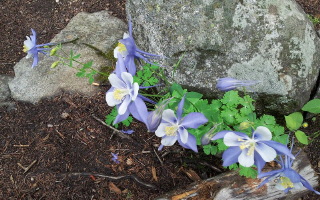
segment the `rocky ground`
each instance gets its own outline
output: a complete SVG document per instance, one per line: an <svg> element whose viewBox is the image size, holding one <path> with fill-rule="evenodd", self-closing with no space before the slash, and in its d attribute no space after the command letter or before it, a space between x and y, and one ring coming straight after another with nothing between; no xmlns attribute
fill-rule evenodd
<svg viewBox="0 0 320 200"><path fill-rule="evenodd" d="M90 98L75 94L64 93L52 99L46 99L35 105L16 101L14 107L0 107L0 149L1 153L0 162L0 199L152 199L175 188L185 186L198 178L191 174L196 174L203 179L213 176L224 170L221 166L220 160L200 154L194 154L177 147L168 148L160 153L156 151L159 140L152 134L147 133L143 125L137 122L133 122L132 129L137 131L128 139L122 139L109 128L99 122L110 110L104 99L104 93L108 88L102 86L100 92ZM22 45L26 35L30 35L30 28L34 28L39 33L39 43L45 43L66 26L69 20L78 13L83 11L94 12L107 9L113 15L125 21L125 0L49 0L45 1L37 0L0 0L0 24L2 25L0 37L0 75L14 76L13 66L25 55L22 51ZM316 172L320 173L320 138L316 138L306 150ZM296 0L307 13L316 16L320 16L320 0ZM309 123L309 127L304 131L310 134L319 130L320 126L318 121ZM112 161L111 152L119 154L120 165ZM310 193L305 199L318 199L319 197Z"/></svg>

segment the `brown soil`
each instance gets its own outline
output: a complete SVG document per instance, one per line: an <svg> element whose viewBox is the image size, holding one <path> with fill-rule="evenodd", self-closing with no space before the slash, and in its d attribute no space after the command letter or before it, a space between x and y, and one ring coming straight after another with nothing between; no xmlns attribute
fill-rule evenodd
<svg viewBox="0 0 320 200"><path fill-rule="evenodd" d="M222 170L220 159L186 151L178 146L167 148L161 152L156 151L160 141L154 134L148 133L142 123L134 122L130 127L136 131L127 139L122 139L108 127L100 123L94 116L103 120L110 109L106 104L104 98L104 93L108 88L101 87L101 92L90 98L75 94L64 93L52 99L46 99L35 105L21 102L15 102L15 108L0 107L0 192L0 199L152 199L159 195L190 183L198 177L186 175L192 170L203 179L220 173L209 166L213 165ZM52 0L0 0L0 24L2 25L0 37L0 73L14 76L13 67L25 54L21 50L25 36L30 34L31 27L37 31L39 36L39 43L45 43L66 26L69 20L81 11L94 12L101 10L108 9L112 15L125 20L125 0L62 0L58 1ZM318 138L306 150L315 169L319 174L320 139ZM320 15L320 0L298 0L306 12L313 15ZM315 122L310 122L310 127L304 131L311 134L320 128L319 119ZM113 163L111 153L118 153L120 164ZM305 199L316 199L320 197L310 193ZM30 167L27 171L23 169Z"/></svg>

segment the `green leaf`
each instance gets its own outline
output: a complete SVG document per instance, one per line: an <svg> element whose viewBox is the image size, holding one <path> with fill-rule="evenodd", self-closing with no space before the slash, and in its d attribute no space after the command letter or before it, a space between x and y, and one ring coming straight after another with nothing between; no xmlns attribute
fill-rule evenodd
<svg viewBox="0 0 320 200"><path fill-rule="evenodd" d="M308 138L305 133L299 130L298 129L295 133L295 135L299 142L306 145L308 144Z"/></svg>
<svg viewBox="0 0 320 200"><path fill-rule="evenodd" d="M285 116L286 125L288 129L292 131L297 130L300 126L301 128L301 126L303 122L303 117L301 113L300 112L296 112L294 113L293 113L287 116Z"/></svg>
<svg viewBox="0 0 320 200"><path fill-rule="evenodd" d="M218 148L215 146L211 146L211 155L215 155L218 151Z"/></svg>
<svg viewBox="0 0 320 200"><path fill-rule="evenodd" d="M203 146L203 150L206 155L210 155L211 151L211 146L209 143L208 145L205 145Z"/></svg>
<svg viewBox="0 0 320 200"><path fill-rule="evenodd" d="M133 119L130 115L127 119L121 122L124 126L128 127L131 123Z"/></svg>
<svg viewBox="0 0 320 200"><path fill-rule="evenodd" d="M285 145L287 145L288 141L288 135L286 134L282 134L284 135L278 135L273 137L273 140L277 142L281 143Z"/></svg>
<svg viewBox="0 0 320 200"><path fill-rule="evenodd" d="M80 58L81 54L76 54L78 55L72 56L72 59L76 59Z"/></svg>
<svg viewBox="0 0 320 200"><path fill-rule="evenodd" d="M239 104L244 100L238 95L238 91L229 91L227 92L226 92L221 100L221 102L229 107L230 106L234 106Z"/></svg>
<svg viewBox="0 0 320 200"><path fill-rule="evenodd" d="M195 92L190 92L186 93L186 99L190 102L194 104L196 103L201 99L203 95L199 93Z"/></svg>
<svg viewBox="0 0 320 200"><path fill-rule="evenodd" d="M228 167L230 170L234 169L238 169L239 168L238 164L234 163L236 164L229 165Z"/></svg>
<svg viewBox="0 0 320 200"><path fill-rule="evenodd" d="M83 69L86 69L91 67L93 63L93 61L90 61L88 62L83 65Z"/></svg>
<svg viewBox="0 0 320 200"><path fill-rule="evenodd" d="M302 110L305 111L312 113L320 113L320 99L313 99L303 106Z"/></svg>
<svg viewBox="0 0 320 200"><path fill-rule="evenodd" d="M87 72L84 71L80 71L76 73L76 76L79 77L85 77L85 73Z"/></svg>
<svg viewBox="0 0 320 200"><path fill-rule="evenodd" d="M240 165L239 175L244 176L248 178L254 178L252 179L256 178L258 173L256 172L258 171L250 167L245 167Z"/></svg>

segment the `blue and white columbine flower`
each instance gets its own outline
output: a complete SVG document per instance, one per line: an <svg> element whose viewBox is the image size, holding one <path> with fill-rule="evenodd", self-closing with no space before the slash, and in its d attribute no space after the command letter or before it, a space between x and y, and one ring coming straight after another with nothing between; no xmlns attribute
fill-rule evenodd
<svg viewBox="0 0 320 200"><path fill-rule="evenodd" d="M37 66L38 62L38 54L39 52L44 54L48 54L44 51L49 49L47 48L39 48L48 45L52 45L51 43L41 44L42 45L37 45L36 32L32 29L31 28L32 34L30 37L26 36L27 38L28 39L24 41L24 46L23 51L27 53L26 59L27 58L33 57L33 61L32 68L36 66Z"/></svg>
<svg viewBox="0 0 320 200"><path fill-rule="evenodd" d="M239 87L247 87L258 83L258 81L243 81L228 77L224 78L220 78L217 80L217 84L216 86L218 90L223 91L228 91L233 90Z"/></svg>
<svg viewBox="0 0 320 200"><path fill-rule="evenodd" d="M309 190L314 192L320 196L320 192L317 191L308 183L309 182L294 170L291 168L292 166L293 161L289 156L285 155L285 159L283 160L282 156L279 156L280 160L281 161L276 161L281 165L281 169L259 174L257 178L262 178L267 177L264 181L259 184L258 188L259 188L271 180L276 180L277 182L276 186L275 187L280 190L283 190L286 194L289 190L294 189L299 189L303 187L303 186ZM291 149L290 151L292 152L293 145L293 141L292 143Z"/></svg>
<svg viewBox="0 0 320 200"><path fill-rule="evenodd" d="M114 50L114 57L118 59L120 54L125 60L125 65L127 69L127 71L133 75L135 75L136 71L136 67L134 61L134 59L138 59L140 62L140 59L144 60L146 63L153 64L148 60L161 57L158 55L148 53L139 49L136 45L132 35L132 24L130 20L129 20L128 24L129 28L129 34L125 33L123 39L120 40L118 45Z"/></svg>
<svg viewBox="0 0 320 200"><path fill-rule="evenodd" d="M260 125L253 133L251 138L244 133L232 131L222 131L217 133L211 140L215 140L223 138L225 145L230 147L223 153L222 160L223 158L223 166L228 166L237 162L239 162L242 166L249 167L255 164L257 166L259 174L265 163L275 160L277 154L284 154L289 156L294 159L294 157L286 146L280 143L270 140L272 139L272 135L269 129Z"/></svg>
<svg viewBox="0 0 320 200"><path fill-rule="evenodd" d="M196 112L190 113L184 117L182 117L185 98L184 96L178 106L177 112L177 116L175 115L173 110L169 109L164 110L162 114L162 121L155 132L156 136L162 137L161 145L158 150L161 150L163 146L171 146L178 140L179 144L185 148L191 149L197 153L197 147L196 140L195 136L194 136L187 131L187 128L197 128L208 121L206 117L201 113Z"/></svg>
<svg viewBox="0 0 320 200"><path fill-rule="evenodd" d="M139 87L138 83L133 83L133 76L129 73L126 70L123 59L119 58L117 62L116 67L115 73L111 74L108 78L112 86L106 93L106 101L109 106L117 106L118 114L116 118L113 123L114 124L118 123L128 118L129 114L131 113L133 117L142 122L147 124L147 117L148 113L147 108L142 98L138 95Z"/></svg>

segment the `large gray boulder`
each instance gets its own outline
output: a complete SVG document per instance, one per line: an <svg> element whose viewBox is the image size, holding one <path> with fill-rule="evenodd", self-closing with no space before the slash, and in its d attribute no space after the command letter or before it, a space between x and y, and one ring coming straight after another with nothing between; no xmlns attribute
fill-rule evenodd
<svg viewBox="0 0 320 200"><path fill-rule="evenodd" d="M172 78L172 68L168 68L168 76L175 81L190 89L202 92L208 97L215 97L219 94L215 88L217 77L231 77L242 80L257 80L262 82L251 88L258 96L258 103L264 111L274 111L281 115L301 108L304 103L309 100L310 94L319 74L320 56L320 42L312 25L298 4L293 0L233 0L228 1L212 0L183 1L174 0L170 1L156 0L127 0L127 13L131 15L133 23L133 32L138 46L150 52L173 58L164 61L163 65L172 66L180 56L184 55L177 72Z"/></svg>
<svg viewBox="0 0 320 200"><path fill-rule="evenodd" d="M13 99L35 103L44 97L50 97L56 95L62 90L72 92L78 92L87 95L93 95L98 90L94 86L90 85L87 78L79 78L74 74L78 71L67 66L58 65L55 69L50 69L51 64L57 59L54 57L40 55L38 67L31 68L32 63L32 59L23 58L14 68L16 77L9 84ZM123 36L123 32L127 31L127 25L119 19L111 16L105 11L94 13L80 13L73 18L70 22L51 42L59 42L71 40L79 37L76 44L69 43L63 45L63 51L66 52L67 57L71 50L73 50L74 54L81 54L79 61L85 63L92 60L94 69L99 69L102 67L107 66L111 67L113 63L101 56L99 56L95 50L85 45L88 44L105 52L112 51L112 46ZM73 63L75 67L80 66L76 63Z"/></svg>

